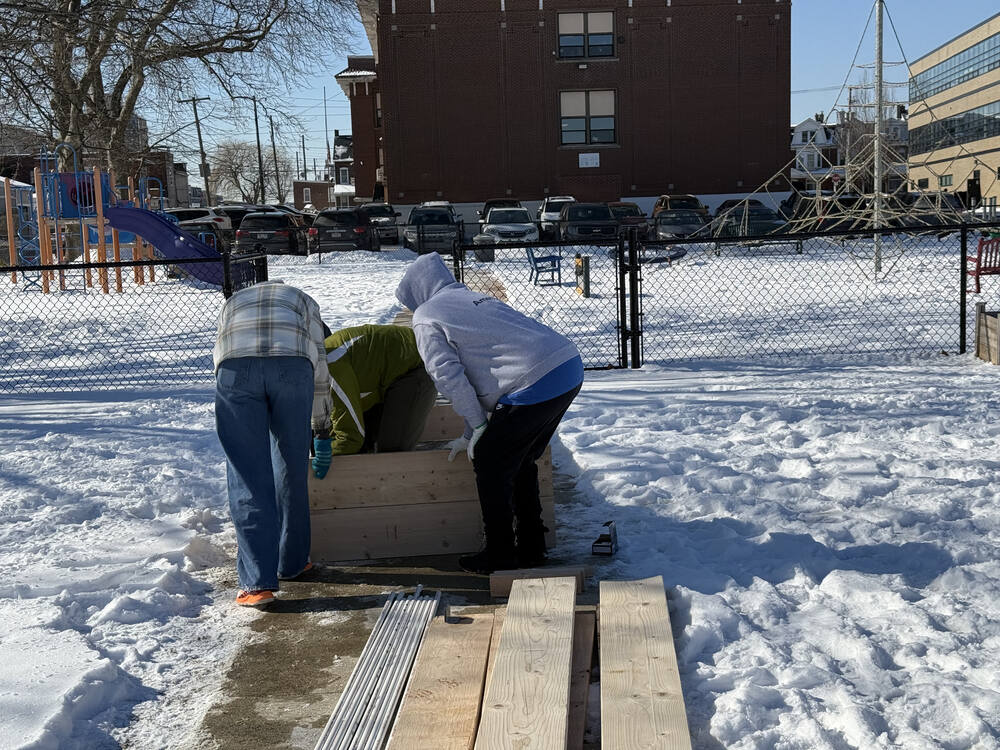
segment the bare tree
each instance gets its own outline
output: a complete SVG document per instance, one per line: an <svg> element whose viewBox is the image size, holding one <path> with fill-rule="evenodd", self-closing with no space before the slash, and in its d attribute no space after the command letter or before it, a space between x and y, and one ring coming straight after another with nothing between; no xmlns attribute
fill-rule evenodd
<svg viewBox="0 0 1000 750"><path fill-rule="evenodd" d="M284 89L320 62L330 50L347 48L357 7L349 0L91 0L0 0L0 101L5 111L77 148L105 152L108 166L121 176L128 173L127 131L139 106L165 108L196 91L213 89L229 95L255 93L260 99Z"/></svg>
<svg viewBox="0 0 1000 750"><path fill-rule="evenodd" d="M219 145L210 159L214 176L214 184L228 197L238 197L248 203L259 203L262 199L260 192L260 180L256 147L254 143L238 141L227 141Z"/></svg>

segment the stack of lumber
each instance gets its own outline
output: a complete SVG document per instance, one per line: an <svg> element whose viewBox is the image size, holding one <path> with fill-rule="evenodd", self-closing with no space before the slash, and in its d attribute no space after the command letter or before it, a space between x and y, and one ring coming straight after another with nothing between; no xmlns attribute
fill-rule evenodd
<svg viewBox="0 0 1000 750"><path fill-rule="evenodd" d="M316 746L316 750L379 750L383 747L412 666L428 625L435 614L440 600L440 592L434 597L420 596L421 586L410 598L397 593L389 597L327 724Z"/></svg>
<svg viewBox="0 0 1000 750"><path fill-rule="evenodd" d="M576 577L512 580L508 605L490 614L473 614L458 618L434 618L420 651L386 748L390 750L576 750L583 747L595 631L595 613L575 605ZM603 750L635 750L641 748L684 750L691 747L662 578L658 577L641 581L600 583L599 650L601 677L601 746Z"/></svg>

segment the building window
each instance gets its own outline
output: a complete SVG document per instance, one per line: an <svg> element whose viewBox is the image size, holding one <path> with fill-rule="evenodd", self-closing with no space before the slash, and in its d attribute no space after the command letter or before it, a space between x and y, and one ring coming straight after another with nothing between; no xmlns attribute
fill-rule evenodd
<svg viewBox="0 0 1000 750"><path fill-rule="evenodd" d="M379 129L382 125L382 115L381 96L380 92L376 92L375 97L375 127Z"/></svg>
<svg viewBox="0 0 1000 750"><path fill-rule="evenodd" d="M948 187L953 185L953 175L949 174L947 175L941 175L939 178L939 187Z"/></svg>
<svg viewBox="0 0 1000 750"><path fill-rule="evenodd" d="M965 112L933 121L909 131L909 145L911 154L918 154L1000 136L1000 100L998 100Z"/></svg>
<svg viewBox="0 0 1000 750"><path fill-rule="evenodd" d="M812 130L806 130L801 132L801 142L805 144L810 142L813 140L816 131Z"/></svg>
<svg viewBox="0 0 1000 750"><path fill-rule="evenodd" d="M1000 67L1000 32L937 64L910 79L909 86L909 102L914 103L996 69Z"/></svg>
<svg viewBox="0 0 1000 750"><path fill-rule="evenodd" d="M979 181L981 177L981 173L980 170L973 170L971 175L973 180Z"/></svg>
<svg viewBox="0 0 1000 750"><path fill-rule="evenodd" d="M303 187L303 202L308 204L312 202L311 187Z"/></svg>
<svg viewBox="0 0 1000 750"><path fill-rule="evenodd" d="M561 125L561 141L562 145L607 144L616 143L615 103L615 91L574 91L560 93Z"/></svg>
<svg viewBox="0 0 1000 750"><path fill-rule="evenodd" d="M917 188L923 190L929 189L929 178L921 178L917 180Z"/></svg>
<svg viewBox="0 0 1000 750"><path fill-rule="evenodd" d="M349 169L345 167L341 167L339 170L339 183L346 185L350 183Z"/></svg>
<svg viewBox="0 0 1000 750"><path fill-rule="evenodd" d="M590 13L559 13L559 58L590 58L614 56L614 14L610 12L594 12Z"/></svg>

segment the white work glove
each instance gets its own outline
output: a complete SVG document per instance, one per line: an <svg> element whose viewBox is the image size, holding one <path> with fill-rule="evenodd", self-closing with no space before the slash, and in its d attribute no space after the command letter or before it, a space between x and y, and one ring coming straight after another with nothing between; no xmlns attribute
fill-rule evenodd
<svg viewBox="0 0 1000 750"><path fill-rule="evenodd" d="M474 460L474 451L476 445L486 430L488 424L485 420L483 423L474 429L471 438L469 438L467 451L470 462Z"/></svg>
<svg viewBox="0 0 1000 750"><path fill-rule="evenodd" d="M458 453L468 448L469 444L469 440L462 435L446 444L450 451L448 459L449 462L453 461Z"/></svg>
<svg viewBox="0 0 1000 750"><path fill-rule="evenodd" d="M475 446L485 431L488 423L484 421L481 425L475 428L471 437L467 438L463 435L449 442L447 446L450 450L448 460L453 461L460 451L466 450L470 461L474 460L474 452Z"/></svg>

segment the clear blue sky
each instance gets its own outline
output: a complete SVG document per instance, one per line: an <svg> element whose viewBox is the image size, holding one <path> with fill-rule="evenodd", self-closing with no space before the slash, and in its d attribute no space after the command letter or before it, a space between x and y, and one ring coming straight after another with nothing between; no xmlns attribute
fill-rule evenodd
<svg viewBox="0 0 1000 750"><path fill-rule="evenodd" d="M817 112L830 112L837 100L838 90L847 77L873 5L873 0L795 0L792 9L792 30L791 121L797 123ZM884 57L887 62L913 61L1000 11L998 0L886 0L887 15L884 21ZM858 63L871 64L874 60L874 39L875 21L873 16L858 55ZM905 66L886 68L884 74L886 82L905 82L908 76ZM902 46L902 53L893 32L890 16ZM861 79L857 72L851 79L852 84ZM837 87L827 91L811 91L828 87ZM846 93L841 102L846 109ZM905 98L905 89L898 92Z"/></svg>
<svg viewBox="0 0 1000 750"><path fill-rule="evenodd" d="M850 64L861 41L858 64L871 64L874 59L874 17L861 42L874 0L794 0L792 14L791 122L796 123L818 112L829 112L837 102L838 90L851 72ZM885 0L888 12L885 22L885 59L890 62L914 60L1000 11L998 0ZM268 103L295 113L303 123L306 139L306 155L311 171L314 158L321 169L325 156L323 86L327 95L327 115L331 142L334 130L351 131L349 104L333 76L346 66L346 57L330 54L325 72L315 76L282 101ZM353 44L356 54L371 54L367 39L359 24ZM281 144L288 152L301 151L299 134L285 134ZM886 68L886 81L906 82L906 67ZM902 53L896 42L890 16L902 44ZM856 70L850 77L852 83L859 82L861 73ZM840 105L846 107L846 92ZM219 132L219 139L229 134ZM905 98L905 89L898 91Z"/></svg>

